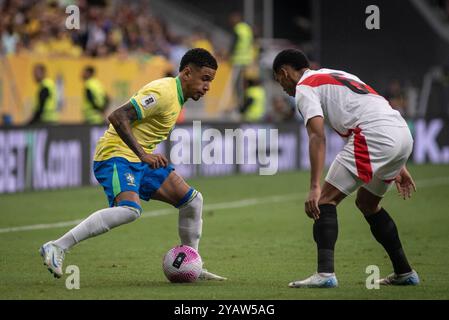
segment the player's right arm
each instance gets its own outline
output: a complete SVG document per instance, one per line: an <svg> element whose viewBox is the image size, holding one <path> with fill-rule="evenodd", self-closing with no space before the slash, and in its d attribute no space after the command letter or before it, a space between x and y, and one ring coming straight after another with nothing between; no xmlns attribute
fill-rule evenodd
<svg viewBox="0 0 449 320"><path fill-rule="evenodd" d="M315 220L319 218L320 211L319 210L318 204L321 194L320 180L324 166L325 154L325 142L324 119L323 113L319 96L315 88L304 85L298 85L295 96L297 108L303 117L309 138L309 153L311 169L310 184L310 189L309 194L305 203L305 210L307 215Z"/></svg>
<svg viewBox="0 0 449 320"><path fill-rule="evenodd" d="M120 137L131 150L138 156L141 161L149 164L153 168L157 168L168 165L168 162L165 156L160 154L150 154L146 153L135 137L132 132L132 122L138 120L138 116L136 110L130 101L126 103L114 111L108 118L108 119Z"/></svg>
<svg viewBox="0 0 449 320"><path fill-rule="evenodd" d="M315 116L308 121L306 126L309 138L309 153L311 169L310 184L310 189L308 197L305 203L305 210L309 218L318 219L320 212L318 207L318 203L321 195L321 190L320 181L324 166L325 158L326 141L324 127L324 119L320 116Z"/></svg>

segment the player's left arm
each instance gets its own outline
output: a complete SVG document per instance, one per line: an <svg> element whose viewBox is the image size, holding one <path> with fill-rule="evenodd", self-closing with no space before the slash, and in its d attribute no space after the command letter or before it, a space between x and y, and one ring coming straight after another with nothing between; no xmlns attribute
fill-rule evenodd
<svg viewBox="0 0 449 320"><path fill-rule="evenodd" d="M411 198L412 193L412 189L415 193L416 191L416 185L411 175L407 169L405 165L401 170L397 177L395 178L395 182L398 193L402 196L404 200L407 198Z"/></svg>
<svg viewBox="0 0 449 320"><path fill-rule="evenodd" d="M309 119L306 126L309 138L309 153L311 168L310 185L310 189L308 197L305 203L305 210L309 218L318 219L320 212L318 206L318 202L321 195L321 190L320 181L324 166L325 156L326 142L324 126L324 120L322 116L316 116Z"/></svg>

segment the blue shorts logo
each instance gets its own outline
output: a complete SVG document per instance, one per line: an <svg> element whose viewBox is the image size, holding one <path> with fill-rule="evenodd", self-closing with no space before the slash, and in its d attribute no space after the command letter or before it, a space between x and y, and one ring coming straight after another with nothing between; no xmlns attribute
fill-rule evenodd
<svg viewBox="0 0 449 320"><path fill-rule="evenodd" d="M125 175L127 182L128 185L132 186L136 186L135 184L135 180L134 175L133 175L130 173L126 173Z"/></svg>

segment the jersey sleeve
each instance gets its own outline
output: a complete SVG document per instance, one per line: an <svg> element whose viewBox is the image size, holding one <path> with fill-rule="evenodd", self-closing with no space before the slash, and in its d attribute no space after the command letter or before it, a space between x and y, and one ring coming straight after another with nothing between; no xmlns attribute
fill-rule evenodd
<svg viewBox="0 0 449 320"><path fill-rule="evenodd" d="M318 93L317 93L315 88L309 86L301 85L296 87L296 106L298 110L302 116L304 120L304 124L307 125L308 120L314 117L319 116L324 117Z"/></svg>
<svg viewBox="0 0 449 320"><path fill-rule="evenodd" d="M141 120L148 117L157 115L160 111L160 107L162 103L162 96L160 88L148 84L142 88L135 94L134 94L130 100L136 111L139 120Z"/></svg>

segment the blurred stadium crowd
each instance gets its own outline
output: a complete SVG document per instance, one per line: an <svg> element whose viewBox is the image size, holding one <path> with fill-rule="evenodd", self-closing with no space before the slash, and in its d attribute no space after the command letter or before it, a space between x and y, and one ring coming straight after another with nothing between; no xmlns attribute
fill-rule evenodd
<svg viewBox="0 0 449 320"><path fill-rule="evenodd" d="M164 20L153 15L147 1L115 1L109 4L104 0L81 0L75 2L81 12L85 12L82 17L80 29L69 33L65 30L66 8L73 1L41 0L0 0L1 5L0 14L2 18L0 22L0 30L3 54L12 54L27 52L37 55L44 55L78 57L82 55L97 57L104 57L115 53L125 54L162 55L170 58L181 44L186 47L202 46L213 51L212 45L203 32L197 32L187 39L182 39L169 31Z"/></svg>
<svg viewBox="0 0 449 320"><path fill-rule="evenodd" d="M0 48L2 56L29 55L45 59L90 57L99 59L112 56L123 58L136 58L142 61L148 60L155 56L164 56L174 67L170 75L175 75L182 56L189 48L200 47L208 50L221 60L232 60L232 52L216 50L207 33L199 28L194 28L188 37L178 35L172 32L164 19L152 13L151 2L142 0L129 1L83 0L76 1L52 0L2 0L0 4L0 26L1 44ZM245 112L250 113L252 99L244 101L243 96L248 85L253 86L254 81L245 78L246 72L241 75L241 63L236 61L238 79L233 79L241 90L235 88L242 101L235 106L235 111L242 114L242 118L249 121L286 121L294 119L293 105L289 99L278 97L273 98L273 110L265 115L261 108L248 117L243 116ZM67 18L66 7L75 3L82 13L80 29L67 31L65 24ZM40 123L45 112L36 112L36 110L48 108L44 99L40 105L33 106L34 115L26 124ZM44 73L36 82L40 84L47 76L44 65L34 66ZM241 17L235 16L229 19L234 20L229 27L232 34L232 24L240 23ZM258 104L265 104L264 99L258 99ZM259 92L261 87L260 81L256 81ZM57 122L57 116L51 116L53 122ZM2 123L11 122L8 118L4 118ZM238 40L234 34L234 48ZM253 61L242 63L249 66ZM42 96L38 91L37 96Z"/></svg>
<svg viewBox="0 0 449 320"><path fill-rule="evenodd" d="M157 56L165 57L173 67L172 71L166 75L176 75L177 67L182 56L189 48L200 47L209 50L220 60L230 62L232 66L231 88L238 99L232 111L240 117L229 117L225 114L224 119L243 121L300 121L291 99L279 94L266 96L267 81L272 81L268 75L261 79L257 53L253 54L256 61L244 62L241 58L237 59L233 50L238 50L239 35L243 43L251 37L251 48L257 48L257 40L244 27L238 29L239 17L229 18L237 20L230 24L228 32L233 35L233 43L229 50L217 49L207 32L199 28L191 30L187 37L172 32L163 17L153 14L150 1L140 0L127 1L123 0L107 1L103 0L0 0L0 33L1 37L0 52L2 57L27 54L48 59L55 57L77 58L81 57L102 58L114 56L125 58L134 58L145 61ZM393 107L399 110L405 116L415 116L417 96L417 90L400 79L392 79L386 88L378 88L390 102ZM66 7L75 3L82 13L80 29L67 32L65 21L67 17ZM449 15L449 0L430 0L444 12ZM312 68L319 68L319 64L315 62ZM256 66L256 72L252 69L247 66ZM242 65L245 69L242 74Z"/></svg>

